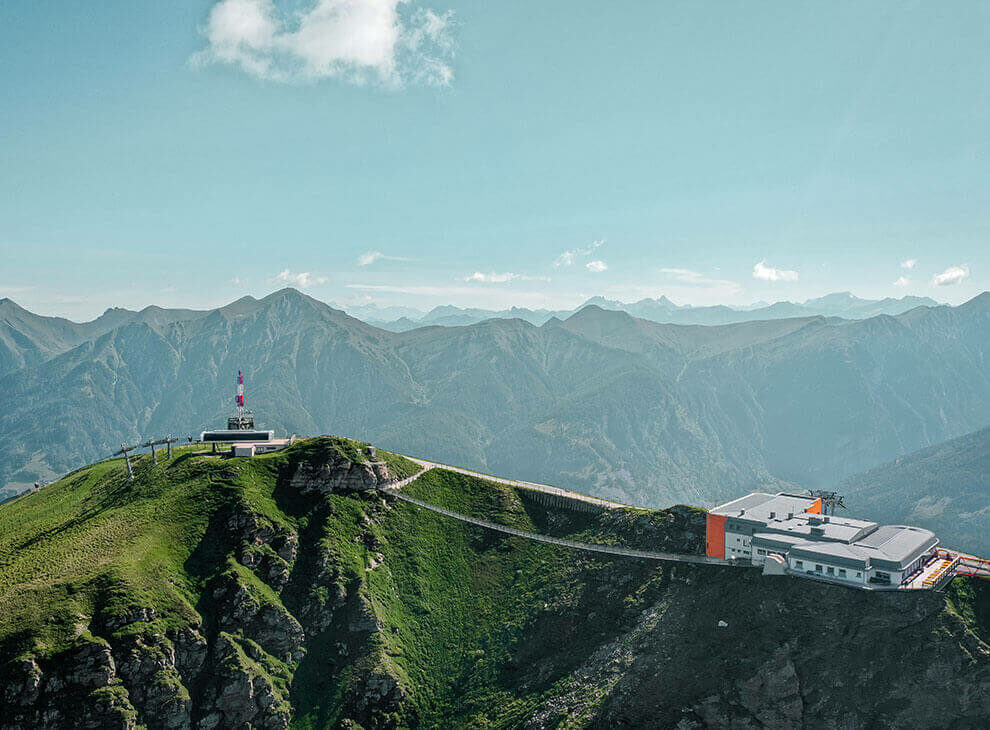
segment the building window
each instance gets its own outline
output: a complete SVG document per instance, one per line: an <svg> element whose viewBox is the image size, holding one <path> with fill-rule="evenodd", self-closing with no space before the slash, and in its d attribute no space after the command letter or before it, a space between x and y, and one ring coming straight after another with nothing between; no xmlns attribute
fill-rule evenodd
<svg viewBox="0 0 990 730"><path fill-rule="evenodd" d="M861 578L862 576L861 572L856 572L856 576L857 578Z"/></svg>
<svg viewBox="0 0 990 730"><path fill-rule="evenodd" d="M762 549L758 549L757 552L758 555L766 555L767 553L766 551Z"/></svg>
<svg viewBox="0 0 990 730"><path fill-rule="evenodd" d="M838 575L841 577L846 577L846 570L844 569L839 569L838 571Z"/></svg>
<svg viewBox="0 0 990 730"><path fill-rule="evenodd" d="M823 566L820 564L816 564L815 569L818 572L822 572Z"/></svg>
<svg viewBox="0 0 990 730"><path fill-rule="evenodd" d="M799 569L803 568L803 561L799 560L798 560L796 561L795 562L795 567Z"/></svg>
<svg viewBox="0 0 990 730"><path fill-rule="evenodd" d="M834 574L834 569L832 566L828 566L827 569L827 574L831 574L830 575Z"/></svg>

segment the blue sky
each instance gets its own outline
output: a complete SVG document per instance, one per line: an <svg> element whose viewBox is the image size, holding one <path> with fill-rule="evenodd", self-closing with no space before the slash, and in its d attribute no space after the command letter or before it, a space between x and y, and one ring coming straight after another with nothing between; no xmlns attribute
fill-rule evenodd
<svg viewBox="0 0 990 730"><path fill-rule="evenodd" d="M236 0L156 3L17 0L0 4L0 293L38 312L88 318L113 305L210 306L292 284L325 301L387 304L564 307L596 294L627 300L663 294L680 303L705 304L802 299L844 289L866 297L925 295L956 304L988 288L990 258L990 3L831 3L459 2L439 0Z"/></svg>

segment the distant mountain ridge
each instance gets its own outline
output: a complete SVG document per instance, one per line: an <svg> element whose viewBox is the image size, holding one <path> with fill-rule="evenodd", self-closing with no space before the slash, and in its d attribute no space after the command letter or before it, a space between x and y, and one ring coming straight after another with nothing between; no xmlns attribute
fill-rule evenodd
<svg viewBox="0 0 990 730"><path fill-rule="evenodd" d="M165 309L152 305L138 311L116 308L107 309L101 316L88 322L78 323L59 317L49 317L35 314L21 307L7 297L0 300L0 375L27 366L43 362L84 342L130 323L141 322L158 325L194 319L208 315L207 311L180 309Z"/></svg>
<svg viewBox="0 0 990 730"><path fill-rule="evenodd" d="M983 556L990 555L990 429L984 429L903 456L865 472L847 478L835 488L845 497L851 513L898 524L918 525L932 530L953 547Z"/></svg>
<svg viewBox="0 0 990 730"><path fill-rule="evenodd" d="M536 310L514 307L502 310L470 308L464 309L449 305L438 306L428 312L406 311L394 320L385 314L394 308L378 310L370 306L343 309L353 316L391 331L404 331L424 326L463 326L490 319L518 318L540 326L553 317L565 319L584 307L595 306L608 310L623 311L633 316L661 323L718 325L757 320L812 316L834 316L850 319L863 319L882 314L897 315L919 306L941 306L929 297L908 296L878 300L861 299L848 292L840 292L798 303L785 301L748 307L677 305L663 295L655 299L645 298L630 304L596 295L573 310Z"/></svg>
<svg viewBox="0 0 990 730"><path fill-rule="evenodd" d="M457 328L431 327L397 334L373 327L294 290L282 290L259 300L247 297L210 312L181 312L179 322L158 316L138 317L43 362L0 375L0 425L7 436L0 454L0 484L21 485L52 476L113 451L123 441L172 432L182 436L225 421L231 406L233 374L242 369L248 378L248 401L261 423L280 432L366 434L385 447L513 477L543 481L636 504L712 503L747 489L827 485L898 456L987 426L990 382L985 364L990 343L990 293L956 307L919 307L901 315L852 320L819 316L713 326L661 324L592 305L565 319L554 318L539 327L518 319L496 319Z"/></svg>

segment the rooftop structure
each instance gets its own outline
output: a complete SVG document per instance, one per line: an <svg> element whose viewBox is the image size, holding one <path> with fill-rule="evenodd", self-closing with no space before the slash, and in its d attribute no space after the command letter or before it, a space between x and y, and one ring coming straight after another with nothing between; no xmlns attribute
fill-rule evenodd
<svg viewBox="0 0 990 730"><path fill-rule="evenodd" d="M257 442L237 442L232 444L230 454L235 457L252 457L257 455L281 450L286 448L293 443L295 439L295 434L291 437L282 439L273 439Z"/></svg>
<svg viewBox="0 0 990 730"><path fill-rule="evenodd" d="M711 557L746 559L761 565L772 557L785 564L788 573L827 578L854 584L899 585L909 581L935 557L938 538L930 531L915 527L895 525L881 526L874 522L822 514L822 497L781 493L777 494L753 493L710 510L707 523L707 554Z"/></svg>

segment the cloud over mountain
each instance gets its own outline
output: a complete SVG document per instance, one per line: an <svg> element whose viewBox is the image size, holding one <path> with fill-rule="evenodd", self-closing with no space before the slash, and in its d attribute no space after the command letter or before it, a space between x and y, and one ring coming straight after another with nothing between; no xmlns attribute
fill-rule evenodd
<svg viewBox="0 0 990 730"><path fill-rule="evenodd" d="M324 276L315 276L309 272L302 272L294 273L288 269L284 269L269 281L273 284L283 284L300 288L307 288L314 285L324 284L329 280Z"/></svg>

